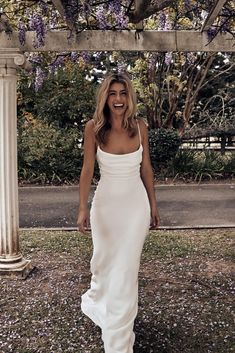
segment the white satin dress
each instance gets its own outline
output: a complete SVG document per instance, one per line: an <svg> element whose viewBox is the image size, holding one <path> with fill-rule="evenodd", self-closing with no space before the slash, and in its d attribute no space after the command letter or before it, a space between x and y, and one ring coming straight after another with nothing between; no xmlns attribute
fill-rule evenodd
<svg viewBox="0 0 235 353"><path fill-rule="evenodd" d="M133 346L135 339L135 335L133 331L134 321L137 314L138 304L138 274L141 254L144 242L149 230L150 220L150 207L147 193L140 176L140 168L143 148L138 124L140 143L138 150L134 152L125 154L112 154L97 148L97 158L101 176L92 203L90 216L93 246L93 255L91 261L91 281L90 288L82 297L81 309L91 320L101 328L104 345L105 353L133 353Z"/></svg>

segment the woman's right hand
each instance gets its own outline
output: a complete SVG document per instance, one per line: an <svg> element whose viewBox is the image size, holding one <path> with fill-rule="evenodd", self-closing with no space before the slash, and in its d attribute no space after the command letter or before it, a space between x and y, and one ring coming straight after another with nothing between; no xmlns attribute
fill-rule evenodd
<svg viewBox="0 0 235 353"><path fill-rule="evenodd" d="M87 233L86 230L90 228L90 217L89 210L87 209L81 209L83 210L79 210L78 215L77 224L79 232L85 234Z"/></svg>

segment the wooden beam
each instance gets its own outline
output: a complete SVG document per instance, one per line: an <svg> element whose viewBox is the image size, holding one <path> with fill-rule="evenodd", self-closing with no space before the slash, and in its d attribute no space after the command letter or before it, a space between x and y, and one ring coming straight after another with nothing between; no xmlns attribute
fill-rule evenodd
<svg viewBox="0 0 235 353"><path fill-rule="evenodd" d="M207 31L211 26L214 22L219 13L226 2L228 0L216 0L213 7L212 8L210 12L204 22L202 26L201 31Z"/></svg>
<svg viewBox="0 0 235 353"><path fill-rule="evenodd" d="M206 32L192 31L154 31L156 30L142 31L137 36L136 31L131 31L125 30L121 31L101 30L88 30L77 34L76 38L68 39L70 31L51 31L47 32L44 46L36 49L33 46L34 36L34 32L26 31L26 42L24 46L21 45L18 38L18 32L13 32L12 35L8 35L4 32L0 32L0 48L9 49L18 48L23 52L34 52L55 51L59 52L66 51L156 51L163 52L170 51L195 52L199 51L212 52L235 52L235 41L232 34L226 33L217 35L213 41L208 44L208 38Z"/></svg>

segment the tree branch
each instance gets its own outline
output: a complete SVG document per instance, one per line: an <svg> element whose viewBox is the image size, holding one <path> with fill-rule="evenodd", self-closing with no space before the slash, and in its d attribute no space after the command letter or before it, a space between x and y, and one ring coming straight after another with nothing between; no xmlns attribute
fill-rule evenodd
<svg viewBox="0 0 235 353"><path fill-rule="evenodd" d="M57 10L62 18L66 23L67 24L69 29L72 31L76 30L75 25L72 21L66 18L65 9L63 4L61 0L51 0Z"/></svg>
<svg viewBox="0 0 235 353"><path fill-rule="evenodd" d="M219 76L223 75L235 67L235 63L232 63L234 64L230 64L232 65L228 67L224 70L223 71L223 67L221 68L219 73L213 76L209 79L203 84L201 85L201 89L202 88L212 81L219 77Z"/></svg>
<svg viewBox="0 0 235 353"><path fill-rule="evenodd" d="M143 0L139 2L139 4L138 9L134 9L136 10L128 13L129 19L129 21L136 24L137 23L144 19L149 17L154 14L159 12L165 8L170 7L168 6L173 5L174 1L170 0L163 0L159 1L158 0L156 4L151 5L151 0L147 0L145 1Z"/></svg>

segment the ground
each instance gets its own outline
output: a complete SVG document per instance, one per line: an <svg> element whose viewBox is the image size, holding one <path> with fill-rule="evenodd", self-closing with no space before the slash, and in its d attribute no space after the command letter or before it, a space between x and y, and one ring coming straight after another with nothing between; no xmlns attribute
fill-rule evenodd
<svg viewBox="0 0 235 353"><path fill-rule="evenodd" d="M147 238L142 255L139 278L139 311L135 323L136 340L134 353L234 353L234 315L232 308L234 297L234 276L235 270L234 257L235 229L218 230L176 231L153 231ZM0 303L0 341L1 353L103 353L100 329L80 312L80 296L88 287L90 279L89 264L92 251L92 245L90 235L83 236L77 232L57 232L41 230L21 232L21 247L25 257L31 259L36 268L26 280L16 280L2 279L0 283L1 298Z"/></svg>

